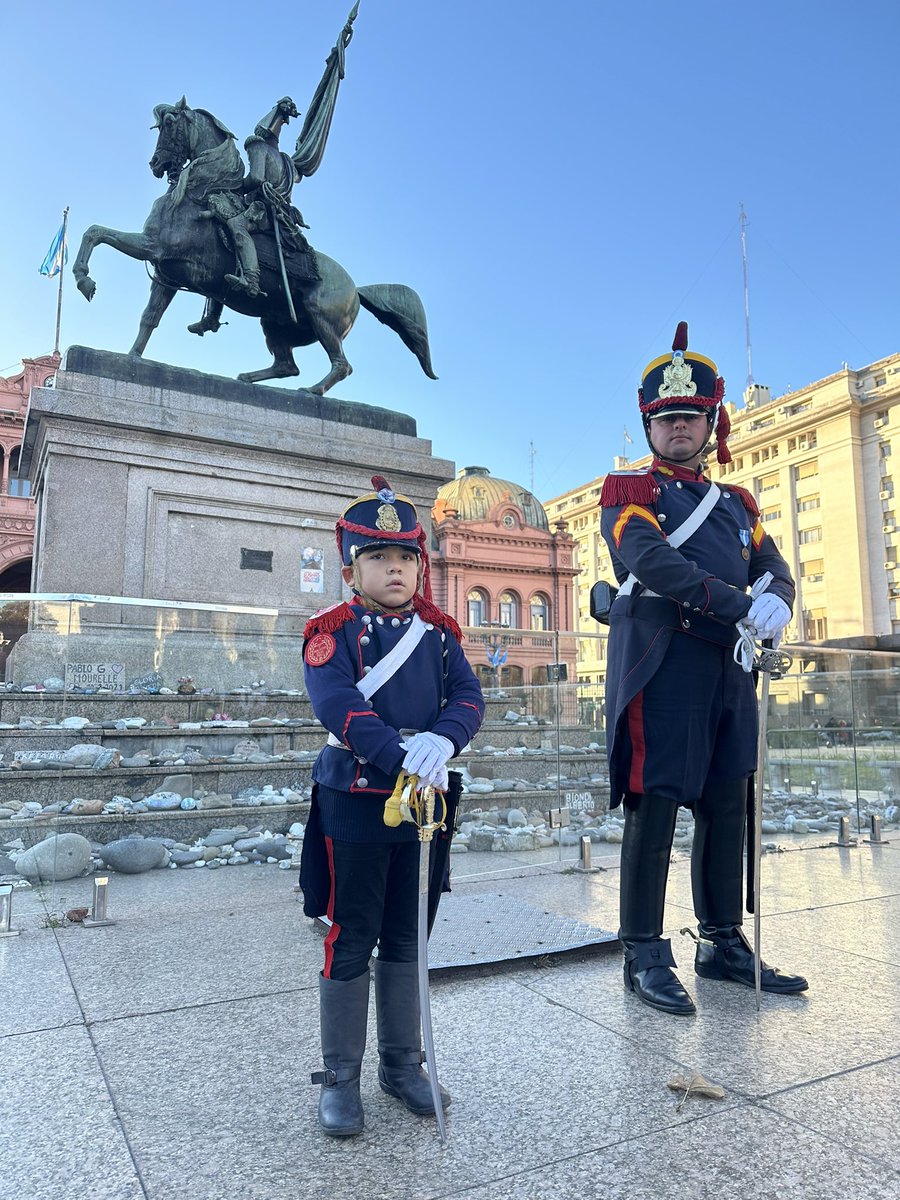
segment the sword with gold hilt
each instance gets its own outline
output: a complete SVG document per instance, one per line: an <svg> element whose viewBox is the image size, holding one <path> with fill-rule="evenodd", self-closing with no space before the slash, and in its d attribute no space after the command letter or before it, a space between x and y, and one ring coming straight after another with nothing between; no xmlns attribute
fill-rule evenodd
<svg viewBox="0 0 900 1200"><path fill-rule="evenodd" d="M396 828L405 820L417 825L420 846L418 891L417 958L417 972L422 1034L427 1072L437 1122L442 1145L447 1143L446 1124L435 1059L428 976L428 905L431 843L435 834L446 827L447 806L444 793L429 785L417 791L418 777L401 771L391 795L386 799L383 817L386 826ZM438 799L440 803L440 816L436 819Z"/></svg>

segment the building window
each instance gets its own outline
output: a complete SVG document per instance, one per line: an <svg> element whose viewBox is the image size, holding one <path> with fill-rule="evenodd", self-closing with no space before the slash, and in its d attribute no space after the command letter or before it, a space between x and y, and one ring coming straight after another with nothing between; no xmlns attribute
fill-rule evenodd
<svg viewBox="0 0 900 1200"><path fill-rule="evenodd" d="M822 580L824 573L824 560L820 558L805 561L800 563L800 575L808 582L816 582Z"/></svg>
<svg viewBox="0 0 900 1200"><path fill-rule="evenodd" d="M472 627L484 626L488 618L488 603L486 595L480 589L472 589L467 596L467 624Z"/></svg>
<svg viewBox="0 0 900 1200"><path fill-rule="evenodd" d="M16 446L9 452L8 494L12 496L30 496L30 481L16 478L20 460L21 446ZM2 448L0 448L0 461L2 461Z"/></svg>
<svg viewBox="0 0 900 1200"><path fill-rule="evenodd" d="M808 529L798 531L798 540L799 544L808 544L822 541L822 527L812 527Z"/></svg>
<svg viewBox="0 0 900 1200"><path fill-rule="evenodd" d="M883 442L879 446L879 451L882 458L887 458L891 456L892 450L890 443Z"/></svg>
<svg viewBox="0 0 900 1200"><path fill-rule="evenodd" d="M780 481L780 477L777 472L764 476L760 477L759 484L760 493L778 488Z"/></svg>
<svg viewBox="0 0 900 1200"><path fill-rule="evenodd" d="M814 459L798 465L794 468L794 477L796 481L814 477L818 475L818 460Z"/></svg>
<svg viewBox="0 0 900 1200"><path fill-rule="evenodd" d="M773 508L762 509L760 513L760 518L762 522L769 522L781 519L781 511L780 507L771 507Z"/></svg>
<svg viewBox="0 0 900 1200"><path fill-rule="evenodd" d="M886 374L879 374L874 376L873 383L875 387L880 387L885 386L886 382Z"/></svg>
<svg viewBox="0 0 900 1200"><path fill-rule="evenodd" d="M549 630L549 601L544 595L537 593L531 597L530 604L530 621L532 630Z"/></svg>
<svg viewBox="0 0 900 1200"><path fill-rule="evenodd" d="M827 639L827 620L825 607L815 609L807 610L807 637L811 640L818 641Z"/></svg>
<svg viewBox="0 0 900 1200"><path fill-rule="evenodd" d="M798 498L797 503L797 511L802 512L820 508L820 495L817 493Z"/></svg>
<svg viewBox="0 0 900 1200"><path fill-rule="evenodd" d="M776 546L779 550L783 550L783 537L780 533L775 535L771 535L774 542Z"/></svg>
<svg viewBox="0 0 900 1200"><path fill-rule="evenodd" d="M499 604L501 625L515 628L519 628L519 601L517 596L512 591L506 591L501 594Z"/></svg>
<svg viewBox="0 0 900 1200"><path fill-rule="evenodd" d="M817 434L816 430L809 430L795 437L788 439L788 452L803 451L817 447Z"/></svg>

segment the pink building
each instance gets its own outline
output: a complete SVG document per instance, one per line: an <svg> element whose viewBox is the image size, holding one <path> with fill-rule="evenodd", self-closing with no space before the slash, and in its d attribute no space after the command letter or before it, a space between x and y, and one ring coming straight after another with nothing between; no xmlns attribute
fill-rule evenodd
<svg viewBox="0 0 900 1200"><path fill-rule="evenodd" d="M0 592L27 592L30 588L33 544L35 533L35 505L30 496L30 486L27 480L20 480L17 474L24 426L31 388L51 385L60 361L60 355L55 353L21 361L23 369L18 375L0 378L0 509Z"/></svg>
<svg viewBox="0 0 900 1200"><path fill-rule="evenodd" d="M572 565L574 541L561 520L551 532L546 512L535 497L519 485L491 476L487 468L474 466L461 469L456 479L439 489L433 511L432 583L435 600L462 625L483 629L481 634L469 633L463 644L470 662L485 685L513 686L548 682L547 667L558 659L554 631L572 632L574 620L573 581L579 570ZM573 638L560 639L558 660L567 664L569 679L575 680L576 645ZM488 654L506 658L496 669L490 664Z"/></svg>

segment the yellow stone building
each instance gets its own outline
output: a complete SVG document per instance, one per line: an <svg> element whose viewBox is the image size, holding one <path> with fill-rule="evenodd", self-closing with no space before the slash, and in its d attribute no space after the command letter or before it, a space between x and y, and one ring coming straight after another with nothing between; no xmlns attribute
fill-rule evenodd
<svg viewBox="0 0 900 1200"><path fill-rule="evenodd" d="M900 354L891 355L859 370L845 369L773 400L767 388L755 385L746 391L742 408L727 404L733 428L728 443L734 461L723 468L711 460L708 471L719 484L736 483L748 488L757 499L764 523L789 562L798 587L794 619L785 640L888 650L900 648ZM601 630L589 615L589 591L596 579L614 580L609 556L600 534L598 502L603 475L545 503L550 522L565 520L576 542L576 629L593 635ZM584 639L578 674L586 682L601 683L604 677L605 641ZM646 466L649 454L633 462L616 458L614 468Z"/></svg>

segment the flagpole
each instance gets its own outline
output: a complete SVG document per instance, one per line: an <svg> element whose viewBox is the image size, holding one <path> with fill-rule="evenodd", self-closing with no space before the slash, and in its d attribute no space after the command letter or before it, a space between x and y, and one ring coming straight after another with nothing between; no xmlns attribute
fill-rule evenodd
<svg viewBox="0 0 900 1200"><path fill-rule="evenodd" d="M59 354L60 347L61 312L63 289L63 280L65 265L67 238L67 224L69 209L67 205L63 214L61 260L59 274L58 297L56 323L54 354Z"/></svg>

